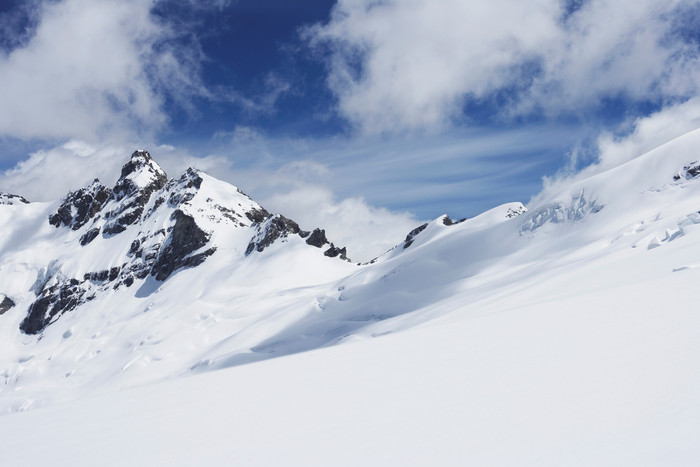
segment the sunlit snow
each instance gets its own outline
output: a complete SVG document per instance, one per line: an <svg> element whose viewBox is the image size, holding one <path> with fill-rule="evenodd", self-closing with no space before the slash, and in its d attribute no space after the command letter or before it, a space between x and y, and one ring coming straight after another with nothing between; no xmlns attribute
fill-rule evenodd
<svg viewBox="0 0 700 467"><path fill-rule="evenodd" d="M178 270L163 283L150 276L127 288L111 289L56 320L39 335L24 335L18 327L36 293L31 288L40 277L72 276L107 267L129 248L130 236L101 238L83 248L78 242L81 232L54 228L46 220L58 203L0 204L0 291L17 304L0 317L0 410L0 426L8 465L65 464L181 465L282 464L309 465L695 465L700 454L700 318L696 288L700 280L700 178L673 177L698 158L700 132L693 132L616 168L539 197L524 210L518 202L500 206L474 218L453 224L445 215L428 224L405 249L403 242L373 262L359 265L327 257L296 235L280 239L261 252L244 253L254 228L218 222L208 216L213 203L232 208L238 203L254 203L234 188L207 175L187 209L211 236L216 252L199 266Z"/></svg>

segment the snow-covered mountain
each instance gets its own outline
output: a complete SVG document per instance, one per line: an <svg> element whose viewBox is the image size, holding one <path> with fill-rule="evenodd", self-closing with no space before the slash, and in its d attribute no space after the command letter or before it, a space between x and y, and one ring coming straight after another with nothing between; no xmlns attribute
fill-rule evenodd
<svg viewBox="0 0 700 467"><path fill-rule="evenodd" d="M142 366L143 377L152 380L187 371L201 363L201 354L222 343L212 339L229 338L246 330L251 322L258 321L266 311L277 311L273 296L285 290L316 285L349 274L358 267L348 261L345 250L327 241L324 230L303 231L294 221L267 211L235 187L190 168L177 179L169 179L146 151L136 151L124 166L117 184L111 189L96 180L90 185L72 192L56 203L29 203L19 196L3 193L0 274L3 316L4 391L29 394L53 379L60 386L83 386L106 377L121 386L132 385L129 366ZM4 411L26 408L44 398L26 397L3 407ZM154 362L163 362L162 371L145 368ZM155 354L135 350L155 347L159 349Z"/></svg>
<svg viewBox="0 0 700 467"><path fill-rule="evenodd" d="M96 182L53 203L32 203L13 195L0 196L0 359L4 384L0 386L0 409L10 413L105 392L98 398L0 418L0 427L17 427L11 442L28 447L42 420L52 427L68 412L79 419L78 428L61 435L41 431L75 456L86 451L78 442L84 430L108 432L88 453L109 451L126 463L224 462L228 455L272 463L326 464L341 451L349 464L436 463L491 465L689 465L700 453L695 441L700 433L700 309L695 291L700 275L700 129L613 169L544 192L526 207L514 202L459 222L444 215L413 230L392 250L365 265L346 261L350 253L328 242L322 229L305 231L282 215L272 215L237 189L194 169L170 181L146 152L136 151L113 189ZM106 440L117 432L87 414L102 409L114 417L131 403L158 419L176 420L198 427L197 446L188 432L167 431L162 445L125 454ZM162 429L155 422L143 422L120 441L131 444ZM241 368L246 363L293 355ZM225 445L225 432L237 440ZM227 368L194 378L182 377Z"/></svg>

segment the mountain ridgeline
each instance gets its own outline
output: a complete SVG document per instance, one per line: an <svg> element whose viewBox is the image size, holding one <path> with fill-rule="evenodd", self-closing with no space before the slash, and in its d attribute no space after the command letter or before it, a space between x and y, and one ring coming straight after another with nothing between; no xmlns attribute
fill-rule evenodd
<svg viewBox="0 0 700 467"><path fill-rule="evenodd" d="M231 229L250 231L244 256L263 251L276 242L284 241L291 236L299 236L312 249L320 249L325 256L349 261L344 248L338 248L327 240L324 230L303 231L297 223L278 214L273 215L237 189L228 185L225 200L202 195L201 190L205 177L211 184L226 185L190 167L180 178L170 179L146 151L135 151L124 166L116 185L110 189L97 180L88 186L68 193L46 221L55 228L73 230L72 243L78 243L83 250L76 253L91 258L90 263L108 263L103 268L86 271L79 277L67 276L56 259L46 266L32 287L36 296L19 328L27 334L39 333L63 314L97 298L103 291L132 287L136 282L146 280L165 281L179 269L197 267L217 252L217 246L211 237L217 223ZM25 199L15 195L3 195L0 202L27 204ZM5 298L1 309L10 309L10 298ZM88 250L98 243L103 244L93 252ZM104 251L110 251L109 258L100 258Z"/></svg>

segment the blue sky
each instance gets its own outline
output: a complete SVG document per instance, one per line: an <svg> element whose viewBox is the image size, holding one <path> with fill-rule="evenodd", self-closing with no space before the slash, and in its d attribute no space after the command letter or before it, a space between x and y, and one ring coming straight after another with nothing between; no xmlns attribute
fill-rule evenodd
<svg viewBox="0 0 700 467"><path fill-rule="evenodd" d="M239 186L269 208L333 230L356 229L360 236L383 235L387 246L411 224L447 213L454 217L471 216L507 201L527 201L542 189L542 180L565 176L593 163L605 168L696 127L698 115L700 5L697 1L621 0L331 0L286 1L282 0L4 0L0 6L0 188L40 200L52 199L98 176L108 181L135 146L148 148L171 173L193 164ZM382 219L362 222L363 215Z"/></svg>

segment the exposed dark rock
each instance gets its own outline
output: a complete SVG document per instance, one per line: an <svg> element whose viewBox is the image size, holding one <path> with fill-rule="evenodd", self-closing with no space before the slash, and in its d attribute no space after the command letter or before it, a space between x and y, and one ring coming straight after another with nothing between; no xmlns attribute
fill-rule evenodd
<svg viewBox="0 0 700 467"><path fill-rule="evenodd" d="M133 267L134 274L137 279L144 279L149 275L150 271L149 267L138 266L134 268Z"/></svg>
<svg viewBox="0 0 700 467"><path fill-rule="evenodd" d="M681 179L690 180L700 176L700 165L697 161L692 161L689 165L682 167L684 168L673 177L674 181L680 181Z"/></svg>
<svg viewBox="0 0 700 467"><path fill-rule="evenodd" d="M141 240L140 239L136 239L131 243L130 248L127 254L129 256L133 256L139 258L142 256L142 251L140 248L141 244Z"/></svg>
<svg viewBox="0 0 700 467"><path fill-rule="evenodd" d="M166 243L165 247L161 248L151 270L151 274L158 280L162 281L168 278L176 269L198 265L208 256L214 253L215 249L210 249L203 253L190 257L190 254L206 245L209 239L209 235L198 227L193 217L178 209L173 214L171 219L175 220L175 224L170 235L170 239Z"/></svg>
<svg viewBox="0 0 700 467"><path fill-rule="evenodd" d="M55 318L66 312L73 310L79 305L85 302L84 298L86 291L81 285L74 285L71 281L67 281L59 285L55 285L47 289L43 290L40 296L35 302L30 305L27 316L20 325L20 329L27 334L36 334L42 331Z"/></svg>
<svg viewBox="0 0 700 467"><path fill-rule="evenodd" d="M405 249L412 245L416 236L426 229L428 225L428 223L426 223L414 229L407 235L403 248ZM448 220L450 218L444 217ZM449 225L451 224L447 224L445 225Z"/></svg>
<svg viewBox="0 0 700 467"><path fill-rule="evenodd" d="M30 204L24 197L18 195L7 193L0 193L0 205L15 205L19 203L24 204Z"/></svg>
<svg viewBox="0 0 700 467"><path fill-rule="evenodd" d="M182 204L190 201L195 197L196 192L201 186L203 180L197 171L192 168L188 168L186 172L176 181L172 181L168 183L168 189L172 191L168 201L169 206L173 207L177 207Z"/></svg>
<svg viewBox="0 0 700 467"><path fill-rule="evenodd" d="M109 220L102 230L105 236L115 235L125 231L127 227L140 219L146 205L154 192L164 187L167 181L167 176L151 158L147 151L137 151L132 154L129 162L123 166L120 178L112 191L112 199L116 201L122 201L111 211L104 216Z"/></svg>
<svg viewBox="0 0 700 467"><path fill-rule="evenodd" d="M284 238L291 234L296 234L301 231L297 223L278 214L269 219L259 226L257 235L251 239L245 253L247 256L255 250L261 252L272 244L279 238Z"/></svg>
<svg viewBox="0 0 700 467"><path fill-rule="evenodd" d="M0 315L2 315L7 311L15 306L15 303L8 297L1 294L0 295L2 295L3 299L0 303Z"/></svg>
<svg viewBox="0 0 700 467"><path fill-rule="evenodd" d="M168 200L168 204L172 206L178 206L181 204L191 201L194 197L194 193L182 192L172 192Z"/></svg>
<svg viewBox="0 0 700 467"><path fill-rule="evenodd" d="M107 236L111 235L115 235L126 230L128 226L132 224L138 220L143 212L144 207L138 200L134 210L124 213L114 220L104 226L103 230L103 234Z"/></svg>
<svg viewBox="0 0 700 467"><path fill-rule="evenodd" d="M527 212L527 208L523 207L525 206L521 206L515 209L509 208L508 209L506 214L506 218L511 219L515 217L517 217Z"/></svg>
<svg viewBox="0 0 700 467"><path fill-rule="evenodd" d="M88 244L94 240L99 234L101 229L97 228L92 228L94 229L91 229L83 235L82 235L80 239L80 243L83 247L84 246Z"/></svg>
<svg viewBox="0 0 700 467"><path fill-rule="evenodd" d="M107 221L102 230L104 236L116 235L126 230L128 226L133 224L141 218L145 206L154 192L163 188L167 181L167 176L153 160L146 151L137 151L132 154L130 161L123 166L120 178L112 190L95 180L90 186L72 192L66 196L56 212L49 216L49 222L56 227L64 225L76 230L85 225L109 204L109 211L103 214ZM90 232L81 238L81 244L86 245L98 235L94 232Z"/></svg>
<svg viewBox="0 0 700 467"><path fill-rule="evenodd" d="M339 257L343 260L349 261L349 260L346 255L347 254L346 247L340 248L335 247L331 242L331 245L329 249L324 252L324 256L331 257L336 257L341 256Z"/></svg>
<svg viewBox="0 0 700 467"><path fill-rule="evenodd" d="M65 197L56 212L49 216L49 223L57 228L63 225L69 227L73 230L78 230L95 216L102 208L111 197L111 190L95 179L93 183L87 187L71 192Z"/></svg>
<svg viewBox="0 0 700 467"><path fill-rule="evenodd" d="M223 217L228 219L237 225L245 225L241 221L243 216L237 212L229 208L224 207L217 204L214 204L213 208L219 211Z"/></svg>
<svg viewBox="0 0 700 467"><path fill-rule="evenodd" d="M158 197L154 203L153 210L155 210L159 208L165 201L165 197L161 196L159 197Z"/></svg>
<svg viewBox="0 0 700 467"><path fill-rule="evenodd" d="M442 220L443 221L443 225L448 226L450 226L458 224L463 222L467 219L465 218L460 219L456 221L455 221L449 218L448 216L444 216Z"/></svg>
<svg viewBox="0 0 700 467"><path fill-rule="evenodd" d="M212 247L199 254L189 256L183 259L178 269L182 268L186 268L195 267L203 263L206 259L208 257L212 255L217 251L216 247Z"/></svg>
<svg viewBox="0 0 700 467"><path fill-rule="evenodd" d="M306 241L307 244L320 248L324 245L329 243L325 235L325 230L318 228L314 230Z"/></svg>
<svg viewBox="0 0 700 467"><path fill-rule="evenodd" d="M126 225L123 225L117 221L110 224L105 225L103 229L103 235L104 237L115 235L125 231L127 227Z"/></svg>
<svg viewBox="0 0 700 467"><path fill-rule="evenodd" d="M157 164L152 159L150 155L147 151L135 151L132 155L130 161L125 164L122 168L120 179L115 187L114 192L118 199L133 194L137 191L151 188L151 192L163 187L167 181L167 176ZM145 171L150 177L148 182L143 186L139 186L131 179L131 175L140 173Z"/></svg>
<svg viewBox="0 0 700 467"><path fill-rule="evenodd" d="M153 249L144 255L144 259L146 262L150 262L154 260L158 255L158 251L155 249Z"/></svg>
<svg viewBox="0 0 700 467"><path fill-rule="evenodd" d="M109 274L108 279L110 282L116 280L119 275L121 268L119 267L113 267L109 270Z"/></svg>
<svg viewBox="0 0 700 467"><path fill-rule="evenodd" d="M182 183L186 182L185 187L188 188L194 188L199 189L203 180L199 174L196 170L190 167L182 176L179 181Z"/></svg>
<svg viewBox="0 0 700 467"><path fill-rule="evenodd" d="M108 280L109 276L109 270L102 270L100 271L91 273L90 278L91 281L100 282L104 282Z"/></svg>
<svg viewBox="0 0 700 467"><path fill-rule="evenodd" d="M265 209L261 207L260 209L255 208L245 213L246 216L251 222L260 224L270 217L270 215Z"/></svg>

